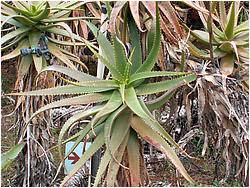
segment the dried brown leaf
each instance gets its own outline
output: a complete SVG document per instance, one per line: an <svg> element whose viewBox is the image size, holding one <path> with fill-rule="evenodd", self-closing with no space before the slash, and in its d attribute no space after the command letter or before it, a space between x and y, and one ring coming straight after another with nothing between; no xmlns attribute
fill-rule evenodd
<svg viewBox="0 0 250 188"><path fill-rule="evenodd" d="M147 10L151 15L151 16L155 18L156 16L156 3L151 1L141 1Z"/></svg>
<svg viewBox="0 0 250 188"><path fill-rule="evenodd" d="M126 1L117 1L114 6L111 13L109 26L110 26L111 33L115 34L116 32L116 27L117 17L119 14L119 13L123 7L126 3Z"/></svg>
<svg viewBox="0 0 250 188"><path fill-rule="evenodd" d="M145 32L147 30L143 30L140 23L139 7L139 1L129 1L129 4L130 10L137 26L138 28L141 32Z"/></svg>

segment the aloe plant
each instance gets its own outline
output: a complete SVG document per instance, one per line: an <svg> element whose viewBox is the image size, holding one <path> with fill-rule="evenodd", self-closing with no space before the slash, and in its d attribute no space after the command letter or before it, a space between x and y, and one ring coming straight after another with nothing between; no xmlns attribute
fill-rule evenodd
<svg viewBox="0 0 250 188"><path fill-rule="evenodd" d="M55 57L54 59L58 60L58 64L63 64L73 69L77 69L78 64L84 68L87 67L80 61L79 57L65 50L65 46L78 46L85 45L80 37L72 33L71 28L64 22L74 20L85 19L86 17L69 17L70 13L76 8L80 6L86 2L75 2L23 1L12 1L8 2L2 1L1 4L2 35L1 40L1 50L3 55L0 61L7 61L16 57L18 71L15 89L19 91L29 91L33 89L44 85L48 82L49 87L54 85L54 78L49 72L45 78L35 83L35 77L42 69L55 61L51 62L51 56ZM22 126L32 113L38 109L46 100L40 101L40 104L37 103L38 98L28 96L25 100L21 97L17 99L15 110L12 114L15 114L15 123L19 133L18 138L21 134L26 135L26 144L19 157L19 161L18 165L20 170L17 171L16 186L47 186L51 183L46 179L52 177L54 172L53 165L50 164L52 160L50 152L40 158L41 153L48 149L50 143L48 138L50 134L49 131L49 126L45 120L38 118L34 124L36 125L35 129L22 129ZM71 41L59 40L63 38L71 38ZM6 158L11 154L8 151Z"/></svg>
<svg viewBox="0 0 250 188"><path fill-rule="evenodd" d="M204 11L199 13L201 19L204 25L205 31L199 30L191 30L191 34L200 42L207 46L206 50L210 49L209 48L209 44L212 43L212 48L213 58L220 58L220 67L222 74L227 75L231 75L235 69L236 65L240 67L245 64L248 64L249 60L249 23L249 19L241 23L238 23L240 10L240 2L232 2L228 11L226 13L225 2L220 1L217 7L215 6L217 2L213 2L213 9L212 11L216 14L212 16L213 21L209 22L209 17ZM194 56L205 59L210 59L210 54L205 51L199 50L193 43L189 42L189 49ZM209 28L211 28L212 33L209 35ZM217 21L217 25L213 22ZM209 40L210 35L212 40Z"/></svg>
<svg viewBox="0 0 250 188"><path fill-rule="evenodd" d="M5 61L20 56L22 49L32 48L33 50L37 47L42 45L40 40L43 39L48 48L48 51L62 62L71 68L76 69L76 67L73 62L85 66L76 55L68 52L58 46L71 46L84 45L80 37L72 32L70 27L65 22L67 21L91 18L85 17L69 17L71 11L85 3L86 2L76 2L78 1L70 2L28 1L14 1L10 3L2 1L1 4L1 9L2 27L7 23L11 26L7 34L3 35L1 39L1 51L4 52L12 48L11 52L6 54L1 57L1 61ZM37 72L39 73L47 64L44 53L40 59L36 54L32 54L32 58L28 55L24 56L19 67L19 71L24 75L28 72L29 67L31 66L33 61ZM62 36L71 38L72 41L61 41L58 36L56 40L52 35Z"/></svg>
<svg viewBox="0 0 250 188"><path fill-rule="evenodd" d="M43 111L57 107L73 105L81 105L93 103L95 106L86 110L82 110L75 114L67 120L61 129L58 142L59 152L63 161L62 147L63 143L75 139L76 143L66 156L67 157L79 143L83 138L94 138L93 142L60 185L65 185L67 182L97 150L104 146L106 149L102 157L97 174L95 179L94 186L99 184L103 175L107 174L103 184L109 186L117 186L117 175L120 169L129 169L129 186L139 186L144 185L141 169L141 163L144 159L141 157L140 140L143 139L164 153L180 172L189 182L194 182L188 174L178 157L173 148L180 149L178 145L156 120L149 111L160 107L170 97L164 95L152 101L145 103L140 96L148 95L172 90L196 79L196 75L186 72L180 72L152 71L158 56L161 35L160 31L159 14L158 6L156 12L155 24L152 30L153 34L151 39L153 45L146 59L143 61L141 55L140 40L137 27L133 20L129 20L129 28L132 44L132 51L128 57L123 44L117 36L113 35L111 44L107 39L93 24L86 22L96 37L100 48L102 48L102 55L98 54L91 43L85 41L88 47L101 61L108 69L111 74L111 78L103 80L79 71L57 65L50 66L42 70L41 73L47 71L55 71L61 73L70 77L77 81L64 80L70 84L68 85L40 90L18 93L13 93L10 95L26 95L30 96L49 95L58 95L77 94L78 96L59 100L46 105L35 112L27 122L26 128L33 118ZM90 122L80 131L63 142L65 133L79 120L87 118L92 117ZM163 81L152 83L148 83L148 78L161 77L172 78Z"/></svg>

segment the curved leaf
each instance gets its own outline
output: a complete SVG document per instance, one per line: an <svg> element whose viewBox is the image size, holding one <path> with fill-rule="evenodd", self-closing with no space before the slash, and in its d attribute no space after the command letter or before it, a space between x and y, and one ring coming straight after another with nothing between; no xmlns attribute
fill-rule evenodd
<svg viewBox="0 0 250 188"><path fill-rule="evenodd" d="M115 59L115 63L116 67L119 71L120 72L122 73L124 81L125 80L127 79L125 72L126 74L126 66L129 64L125 53L125 47L121 41L115 36L113 38L114 49Z"/></svg>
<svg viewBox="0 0 250 188"><path fill-rule="evenodd" d="M24 143L19 143L21 144L18 144L13 147L8 151L5 153L1 154L1 170L7 169L6 168L18 155L22 150L25 145Z"/></svg>
<svg viewBox="0 0 250 188"><path fill-rule="evenodd" d="M65 64L75 70L77 69L75 65L71 62L67 56L61 52L60 48L58 47L54 44L50 42L48 42L48 48L51 54L52 54L57 58L63 62Z"/></svg>
<svg viewBox="0 0 250 188"><path fill-rule="evenodd" d="M239 25L235 27L234 32L234 36L235 36L240 33L244 31L249 31L249 20L247 20L245 21Z"/></svg>
<svg viewBox="0 0 250 188"><path fill-rule="evenodd" d="M129 112L128 114L126 110L122 112L121 113L118 118L120 119L116 121L115 120L113 127L114 127L112 133L109 143L113 143L109 145L110 150L106 149L106 150L99 166L99 168L95 179L94 186L95 187L97 186L101 179L102 175L106 170L108 165L112 158L110 154L110 152L115 154L116 153L118 152L118 149L121 144L124 140L126 135L129 130L130 126L130 123L127 122L129 118ZM108 134L109 130L105 127L106 131L106 134ZM107 139L106 135L105 138Z"/></svg>
<svg viewBox="0 0 250 188"><path fill-rule="evenodd" d="M100 118L113 112L120 106L121 106L122 102L121 97L118 91L114 91L111 96L109 100L105 105L103 109L98 112L91 121L91 125L94 126Z"/></svg>
<svg viewBox="0 0 250 188"><path fill-rule="evenodd" d="M29 43L27 39L23 39L25 40L22 40L14 50L7 54L1 57L1 61L5 61L16 57L20 55L20 49L25 48L29 48L29 46L30 48Z"/></svg>
<svg viewBox="0 0 250 188"><path fill-rule="evenodd" d="M129 1L129 4L130 10L137 26L138 28L141 32L145 32L146 31L142 29L140 22L139 7L139 5L140 1Z"/></svg>
<svg viewBox="0 0 250 188"><path fill-rule="evenodd" d="M174 78L170 80L167 80L159 82L153 83L143 84L137 87L136 90L137 95L144 95L156 93L165 91L173 88L177 85L185 84L193 81L196 80L196 75L192 74L188 74L190 75L180 77L178 78Z"/></svg>
<svg viewBox="0 0 250 188"><path fill-rule="evenodd" d="M116 32L116 27L117 17L119 13L123 7L127 2L125 1L117 1L112 9L112 11L110 17L110 22L109 22L111 33L115 34Z"/></svg>
<svg viewBox="0 0 250 188"><path fill-rule="evenodd" d="M134 49L134 52L132 56L131 57L132 66L131 67L131 73L133 73L141 66L142 62L142 53L141 48L140 35L137 28L135 23L131 15L129 13L128 18L128 20L129 32L131 40L131 48Z"/></svg>
<svg viewBox="0 0 250 188"><path fill-rule="evenodd" d="M24 33L20 35L14 39L6 45L5 46L1 46L1 51L4 51L8 49L16 44L20 41L25 37L26 37L26 34Z"/></svg>
<svg viewBox="0 0 250 188"><path fill-rule="evenodd" d="M20 35L29 31L30 29L31 28L23 27L21 28L19 28L1 37L1 45L2 45L8 41L18 36L19 35Z"/></svg>
<svg viewBox="0 0 250 188"><path fill-rule="evenodd" d="M178 157L174 151L164 139L159 135L153 131L147 128L146 124L138 117L134 116L132 119L132 123L131 125L134 130L146 141L150 144L154 146L159 150L162 151L175 166L178 170L185 178L187 180L191 183L194 183L194 181L189 175L182 164Z"/></svg>
<svg viewBox="0 0 250 188"><path fill-rule="evenodd" d="M115 159L117 159L115 162L114 158L112 159L111 159L109 167L107 174L107 185L108 187L112 187L115 186L115 182L117 181L117 174L120 168L121 163L123 155L124 155L125 149L127 145L127 142L129 137L129 133L127 133L124 139L125 140L122 140L120 147L119 146L118 150L115 155Z"/></svg>
<svg viewBox="0 0 250 188"><path fill-rule="evenodd" d="M157 61L158 54L160 50L160 39L161 35L160 28L160 24L159 9L157 5L156 7L156 32L155 34L152 48L147 58L144 62L139 68L136 72L142 72L149 71L154 67L155 63L156 59Z"/></svg>
<svg viewBox="0 0 250 188"><path fill-rule="evenodd" d="M101 102L108 100L110 97L110 93L103 93L101 94L89 94L75 97L63 99L58 101L53 102L42 107L34 113L32 115L26 123L24 129L26 129L31 120L37 115L42 112L46 110L47 110L58 107L74 105L78 105L94 103Z"/></svg>
<svg viewBox="0 0 250 188"><path fill-rule="evenodd" d="M225 29L225 34L228 40L231 40L233 38L234 34L235 17L235 2L232 2L231 5L228 15L229 19L228 17L228 21Z"/></svg>
<svg viewBox="0 0 250 188"><path fill-rule="evenodd" d="M41 31L33 31L27 36L29 37L29 41L31 48L35 48L37 47L42 34ZM32 54L33 61L37 72L39 73L42 69L43 65L43 61L42 56L39 57L38 58L36 54Z"/></svg>
<svg viewBox="0 0 250 188"><path fill-rule="evenodd" d="M126 93L125 98L126 103L133 112L145 121L146 124L150 126L148 127L155 131L161 136L173 145L179 148L179 146L172 138L162 127L154 118L143 102L138 100L135 94L135 93L134 89L129 88Z"/></svg>
<svg viewBox="0 0 250 188"><path fill-rule="evenodd" d="M96 77L90 75L80 71L71 69L71 68L58 65L53 65L49 66L41 70L40 75L42 72L49 71L53 71L61 73L70 77L78 81L88 81L101 80Z"/></svg>
<svg viewBox="0 0 250 188"><path fill-rule="evenodd" d="M131 129L129 138L127 146L128 159L129 165L129 171L131 182L131 186L134 187L138 187L142 185L140 175L141 175L140 168L140 152L139 139L136 132L135 131Z"/></svg>
<svg viewBox="0 0 250 188"><path fill-rule="evenodd" d="M74 174L78 172L78 171L86 162L90 157L94 155L99 148L104 144L104 135L102 131L96 138L92 144L90 146L85 152L83 155L78 161L75 165L74 167L64 179L61 184L60 186L62 186L67 183L67 182Z"/></svg>
<svg viewBox="0 0 250 188"><path fill-rule="evenodd" d="M43 89L39 90L35 90L26 92L12 93L11 93L7 95L20 96L37 96L54 95L71 95L80 94L93 93L107 91L115 89L113 88L103 88L99 87L99 88L89 86L89 87L83 87L77 86L68 85L64 86L59 86L52 88Z"/></svg>
<svg viewBox="0 0 250 188"><path fill-rule="evenodd" d="M232 74L233 70L234 70L234 66L235 58L234 54L229 54L225 56L226 57L221 58L220 62L220 66L221 72L222 74L227 76L231 74Z"/></svg>
<svg viewBox="0 0 250 188"><path fill-rule="evenodd" d="M104 107L102 106L98 106L91 108L87 110L82 110L70 117L64 124L61 129L60 133L58 137L58 145L59 153L61 157L62 161L63 159L62 150L61 145L62 147L62 141L63 137L68 130L71 126L73 124L77 121L79 121L79 120L87 117L98 112L99 111ZM85 131L80 135L86 135L91 129L91 125L89 123L83 130Z"/></svg>
<svg viewBox="0 0 250 188"><path fill-rule="evenodd" d="M142 79L150 78L154 77L167 76L183 76L191 73L183 72L176 72L160 71L150 71L148 72L142 72L134 74L130 77L129 84L135 81Z"/></svg>
<svg viewBox="0 0 250 188"><path fill-rule="evenodd" d="M84 16L81 16L77 17L73 17L61 18L47 19L43 19L42 22L45 23L54 23L65 22L69 21L82 20L100 20L100 18L96 17L88 17Z"/></svg>

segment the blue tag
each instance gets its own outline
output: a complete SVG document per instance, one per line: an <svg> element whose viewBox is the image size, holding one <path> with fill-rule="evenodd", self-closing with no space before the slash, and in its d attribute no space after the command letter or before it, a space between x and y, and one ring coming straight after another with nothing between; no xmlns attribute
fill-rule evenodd
<svg viewBox="0 0 250 188"><path fill-rule="evenodd" d="M82 156L83 154L84 142L80 142L76 148L74 150L65 160L65 174L67 174L72 170L74 166ZM65 157L66 155L74 145L76 143L72 141L71 142L67 142L65 148ZM87 150L89 147L91 143L87 141L85 150Z"/></svg>

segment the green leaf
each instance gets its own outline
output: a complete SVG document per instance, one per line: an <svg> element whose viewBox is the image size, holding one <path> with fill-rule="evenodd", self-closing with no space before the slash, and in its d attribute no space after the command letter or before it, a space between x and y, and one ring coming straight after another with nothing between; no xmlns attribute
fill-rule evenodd
<svg viewBox="0 0 250 188"><path fill-rule="evenodd" d="M80 96L69 98L64 99L57 101L51 102L51 103L44 106L39 109L34 113L32 115L26 123L24 129L25 130L30 122L35 116L44 111L47 110L58 107L76 105L80 105L94 103L102 102L110 99L110 94L108 91L107 93L93 94L82 95Z"/></svg>
<svg viewBox="0 0 250 188"><path fill-rule="evenodd" d="M72 63L66 55L62 53L59 47L58 47L54 44L50 42L48 42L48 48L51 54L52 54L57 58L63 62L65 64L71 68L75 70L77 70L76 66Z"/></svg>
<svg viewBox="0 0 250 188"><path fill-rule="evenodd" d="M42 11L38 14L30 17L30 19L36 22L43 20L45 18L47 18L50 12L50 6L48 2L43 2L45 3L45 7L42 7Z"/></svg>
<svg viewBox="0 0 250 188"><path fill-rule="evenodd" d="M153 131L149 129L148 128L146 124L139 118L135 116L134 116L132 120L132 124L131 125L134 130L146 141L150 144L154 146L159 150L162 151L175 166L178 170L185 178L187 180L191 183L194 183L194 181L189 175L182 164L178 157L174 151L164 139L159 135Z"/></svg>
<svg viewBox="0 0 250 188"><path fill-rule="evenodd" d="M103 157L102 157L95 180L94 185L94 187L96 187L100 181L103 173L105 172L108 165L112 158L111 157L110 152L114 153L115 154L118 150L119 147L124 140L126 135L129 130L130 126L130 123L128 123L129 115L130 114L131 116L131 113L128 113L128 111L122 111L123 110L123 107L119 109L114 113L121 112L118 118L120 118L118 120L114 122L111 138L109 142L109 143L113 143L109 145L110 150L106 149L106 150ZM107 135L109 131L110 130L106 130L110 128L107 128L105 126L106 132ZM106 123L106 125L109 125L107 122ZM105 137L106 139L108 138L106 137Z"/></svg>
<svg viewBox="0 0 250 188"><path fill-rule="evenodd" d="M135 49L134 54L131 59L132 65L131 72L132 74L141 66L142 62L142 54L141 50L140 35L138 31L137 27L134 21L134 20L130 14L129 13L128 20L129 32L131 40L131 48L134 49Z"/></svg>
<svg viewBox="0 0 250 188"><path fill-rule="evenodd" d="M141 174L140 169L140 150L139 139L136 132L135 131L131 129L130 132L129 140L128 141L127 148L129 167L129 171L131 182L131 186L134 187L138 187L142 185L140 175Z"/></svg>
<svg viewBox="0 0 250 188"><path fill-rule="evenodd" d="M103 109L97 113L91 121L91 125L94 126L100 118L105 116L113 112L118 108L121 106L122 102L121 97L118 91L114 90L109 100L105 105Z"/></svg>
<svg viewBox="0 0 250 188"><path fill-rule="evenodd" d="M104 135L102 131L96 138L92 144L90 146L84 153L83 155L78 161L75 165L74 167L64 179L61 184L60 186L63 186L71 177L75 175L78 171L86 162L90 157L94 155L99 148L104 144Z"/></svg>
<svg viewBox="0 0 250 188"><path fill-rule="evenodd" d="M192 35L200 42L205 44L209 44L209 33L201 30L190 30L191 35Z"/></svg>
<svg viewBox="0 0 250 188"><path fill-rule="evenodd" d="M227 24L225 30L225 34L228 40L231 40L233 38L234 34L235 17L235 5L234 7L235 3L236 2L232 2L231 5L228 15L229 16Z"/></svg>
<svg viewBox="0 0 250 188"><path fill-rule="evenodd" d="M183 72L176 72L160 71L150 71L148 72L143 72L137 73L131 76L129 81L129 85L130 84L135 81L142 79L150 78L154 77L167 76L183 76L191 73Z"/></svg>
<svg viewBox="0 0 250 188"><path fill-rule="evenodd" d="M143 101L139 101L142 108L147 114L148 116L146 118L142 117L142 118L147 125L156 132L167 141L174 146L179 149L180 149L180 147L173 139L165 130L154 118L147 107Z"/></svg>
<svg viewBox="0 0 250 188"><path fill-rule="evenodd" d="M225 2L221 1L219 3L219 9L220 17L219 17L222 29L225 30L226 25L227 21L226 12L225 6Z"/></svg>
<svg viewBox="0 0 250 188"><path fill-rule="evenodd" d="M31 28L23 27L21 28L19 28L1 37L1 45L2 45L8 41L20 35L29 31L30 29Z"/></svg>
<svg viewBox="0 0 250 188"><path fill-rule="evenodd" d="M176 85L185 84L193 81L196 80L196 76L193 74L188 74L190 75L180 77L178 78L174 78L170 80L160 81L162 82L151 83L143 84L137 87L136 90L137 95L146 95L161 92L174 88Z"/></svg>
<svg viewBox="0 0 250 188"><path fill-rule="evenodd" d="M115 63L116 67L119 71L120 72L122 73L124 81L125 80L128 78L124 77L127 75L125 73L126 67L128 63L128 62L125 52L125 48L121 41L115 36L114 35L113 40L115 56Z"/></svg>
<svg viewBox="0 0 250 188"><path fill-rule="evenodd" d="M23 24L22 24L14 19L14 18L18 18L18 17L22 18L26 18L24 16L18 15L5 16L2 14L1 13L1 18L2 22L1 27L3 27L5 23L6 23L19 27L23 27Z"/></svg>
<svg viewBox="0 0 250 188"><path fill-rule="evenodd" d="M18 144L13 147L8 151L5 153L1 154L1 170L5 170L10 163L13 162L13 161L18 155L22 150L25 145L24 143L19 143L21 144Z"/></svg>
<svg viewBox="0 0 250 188"><path fill-rule="evenodd" d="M210 59L210 54L207 53L199 49L189 41L186 43L188 44L188 48L191 54L199 58L204 59Z"/></svg>
<svg viewBox="0 0 250 188"><path fill-rule="evenodd" d="M55 39L48 37L48 40L53 43L61 46L75 46L73 45L78 46L86 46L86 44L82 42L75 42L75 43L68 41L66 41Z"/></svg>
<svg viewBox="0 0 250 188"><path fill-rule="evenodd" d="M75 21L80 20L78 21L91 20L100 20L100 18L94 17L90 17L82 16L84 17L78 16L80 17L69 17L63 18L65 17L61 18L49 19L44 19L43 18L42 23L55 23L62 22Z"/></svg>
<svg viewBox="0 0 250 188"><path fill-rule="evenodd" d="M181 85L176 85L176 87L172 89L169 90L159 97L153 100L147 102L147 108L150 110L148 111L152 111L158 109L159 109L174 95L174 91L179 87L182 85L180 84Z"/></svg>
<svg viewBox="0 0 250 188"><path fill-rule="evenodd" d="M249 31L249 20L246 20L246 21L235 27L234 32L234 36L235 36L240 33L244 31Z"/></svg>
<svg viewBox="0 0 250 188"><path fill-rule="evenodd" d="M115 79L120 82L123 82L123 76L121 72L116 68L114 64L111 63L106 59L94 50L89 42L86 42L87 45L89 49L93 52L96 57L100 59L103 64L109 69L113 77L113 79Z"/></svg>
<svg viewBox="0 0 250 188"><path fill-rule="evenodd" d="M123 104L125 99L124 98L125 94L125 90L126 86L125 84L120 84L120 88L119 89L122 100L122 102Z"/></svg>
<svg viewBox="0 0 250 188"><path fill-rule="evenodd" d="M75 1L70 1L68 2L63 2L58 5L54 7L51 7L52 10L56 10L56 14L55 12L48 18L51 19L55 19L63 17L68 17L71 12L75 9L85 4L87 2L85 1L81 2ZM51 12L52 14L52 11Z"/></svg>
<svg viewBox="0 0 250 188"><path fill-rule="evenodd" d="M117 175L120 168L121 163L123 155L124 155L125 149L126 148L129 136L129 133L127 133L126 136L122 141L120 147L119 147L117 152L115 153L115 157L117 160L115 161L113 157L110 162L109 167L106 178L107 180L107 186L109 187L113 187L115 186L115 182L117 182Z"/></svg>
<svg viewBox="0 0 250 188"><path fill-rule="evenodd" d="M12 41L8 43L8 44L1 47L1 51L4 51L15 45L19 42L22 41L23 38L26 37L26 34L24 33L20 35L19 36L12 40L10 40Z"/></svg>
<svg viewBox="0 0 250 188"><path fill-rule="evenodd" d="M107 91L115 89L113 88L105 88L97 87L99 88L88 86L90 87L84 87L68 85L66 86L56 86L58 87L44 89L31 91L26 92L12 93L11 93L7 95L19 96L23 96L21 95L28 96L37 96L54 95L71 95L80 94L93 93Z"/></svg>
<svg viewBox="0 0 250 188"><path fill-rule="evenodd" d="M172 144L178 148L180 147L162 127L154 118L143 102L138 100L135 92L133 88L130 88L126 90L126 94L125 97L126 103L133 112L145 121L146 124L150 126L147 128L150 128L155 131L165 139Z"/></svg>
<svg viewBox="0 0 250 188"><path fill-rule="evenodd" d="M80 71L71 69L71 68L58 65L53 65L49 66L43 69L40 74L43 72L48 71L53 71L61 73L70 77L78 81L90 81L101 80L96 77L90 75Z"/></svg>
<svg viewBox="0 0 250 188"><path fill-rule="evenodd" d="M109 151L109 154L113 157L111 158L117 162L116 158L114 156L114 152L110 149L112 144L111 144L110 140L112 127L114 131L115 130L117 129L121 131L121 129L117 127L123 126L128 131L130 124L129 119L130 121L131 112L123 113L122 117L118 115L121 114L126 107L126 105L124 105L122 106L111 114L107 119L105 122L104 129L105 142L107 150ZM120 137L116 142L122 143L122 139ZM122 132L123 136L121 135L120 135L121 137L125 136L127 132Z"/></svg>
<svg viewBox="0 0 250 188"><path fill-rule="evenodd" d="M29 38L29 41L31 48L36 48L38 45L42 33L39 31L31 31L29 35L28 34ZM42 57L43 56L37 57L37 55L36 54L32 54L32 56L36 70L39 74L41 71L43 66Z"/></svg>
<svg viewBox="0 0 250 188"><path fill-rule="evenodd" d="M1 61L5 61L16 57L20 55L20 49L24 48L28 48L30 47L28 42L29 41L25 39L23 40L22 40L14 50L7 54L1 57Z"/></svg>
<svg viewBox="0 0 250 188"><path fill-rule="evenodd" d="M73 40L77 40L81 42L84 42L82 37L79 36L73 33L69 34L66 30L58 28L46 28L47 26L44 28L44 26L42 27L36 27L42 30L46 30L48 32L53 33L64 36L69 37L71 37L75 39ZM50 27L54 27L54 25L49 25Z"/></svg>
<svg viewBox="0 0 250 188"><path fill-rule="evenodd" d="M156 59L157 61L158 54L160 50L160 41L161 35L160 28L160 24L159 9L157 5L156 8L156 31L152 48L147 58L137 71L136 71L137 73L140 72L150 71L154 66L155 64Z"/></svg>
<svg viewBox="0 0 250 188"><path fill-rule="evenodd" d="M99 87L106 88L110 88L115 89L113 88L117 88L120 86L115 82L117 81L111 80L93 80L95 81L91 80L93 81L86 81L76 82L66 81L74 85L76 85L82 87L94 87L101 88Z"/></svg>
<svg viewBox="0 0 250 188"><path fill-rule="evenodd" d="M61 148L62 144L63 137L68 130L75 122L80 120L81 119L85 118L98 112L102 109L103 109L103 106L98 106L91 108L87 110L82 110L70 117L64 124L61 129L60 133L58 137L58 145L59 153L61 157L62 161L63 160L62 147ZM83 130L85 131L80 134L85 136L91 129L91 125L89 123Z"/></svg>
<svg viewBox="0 0 250 188"><path fill-rule="evenodd" d="M32 15L33 14L28 11L22 10L24 9L17 8L17 7L3 1L2 4L15 11L18 13L20 13L27 17L32 16Z"/></svg>

